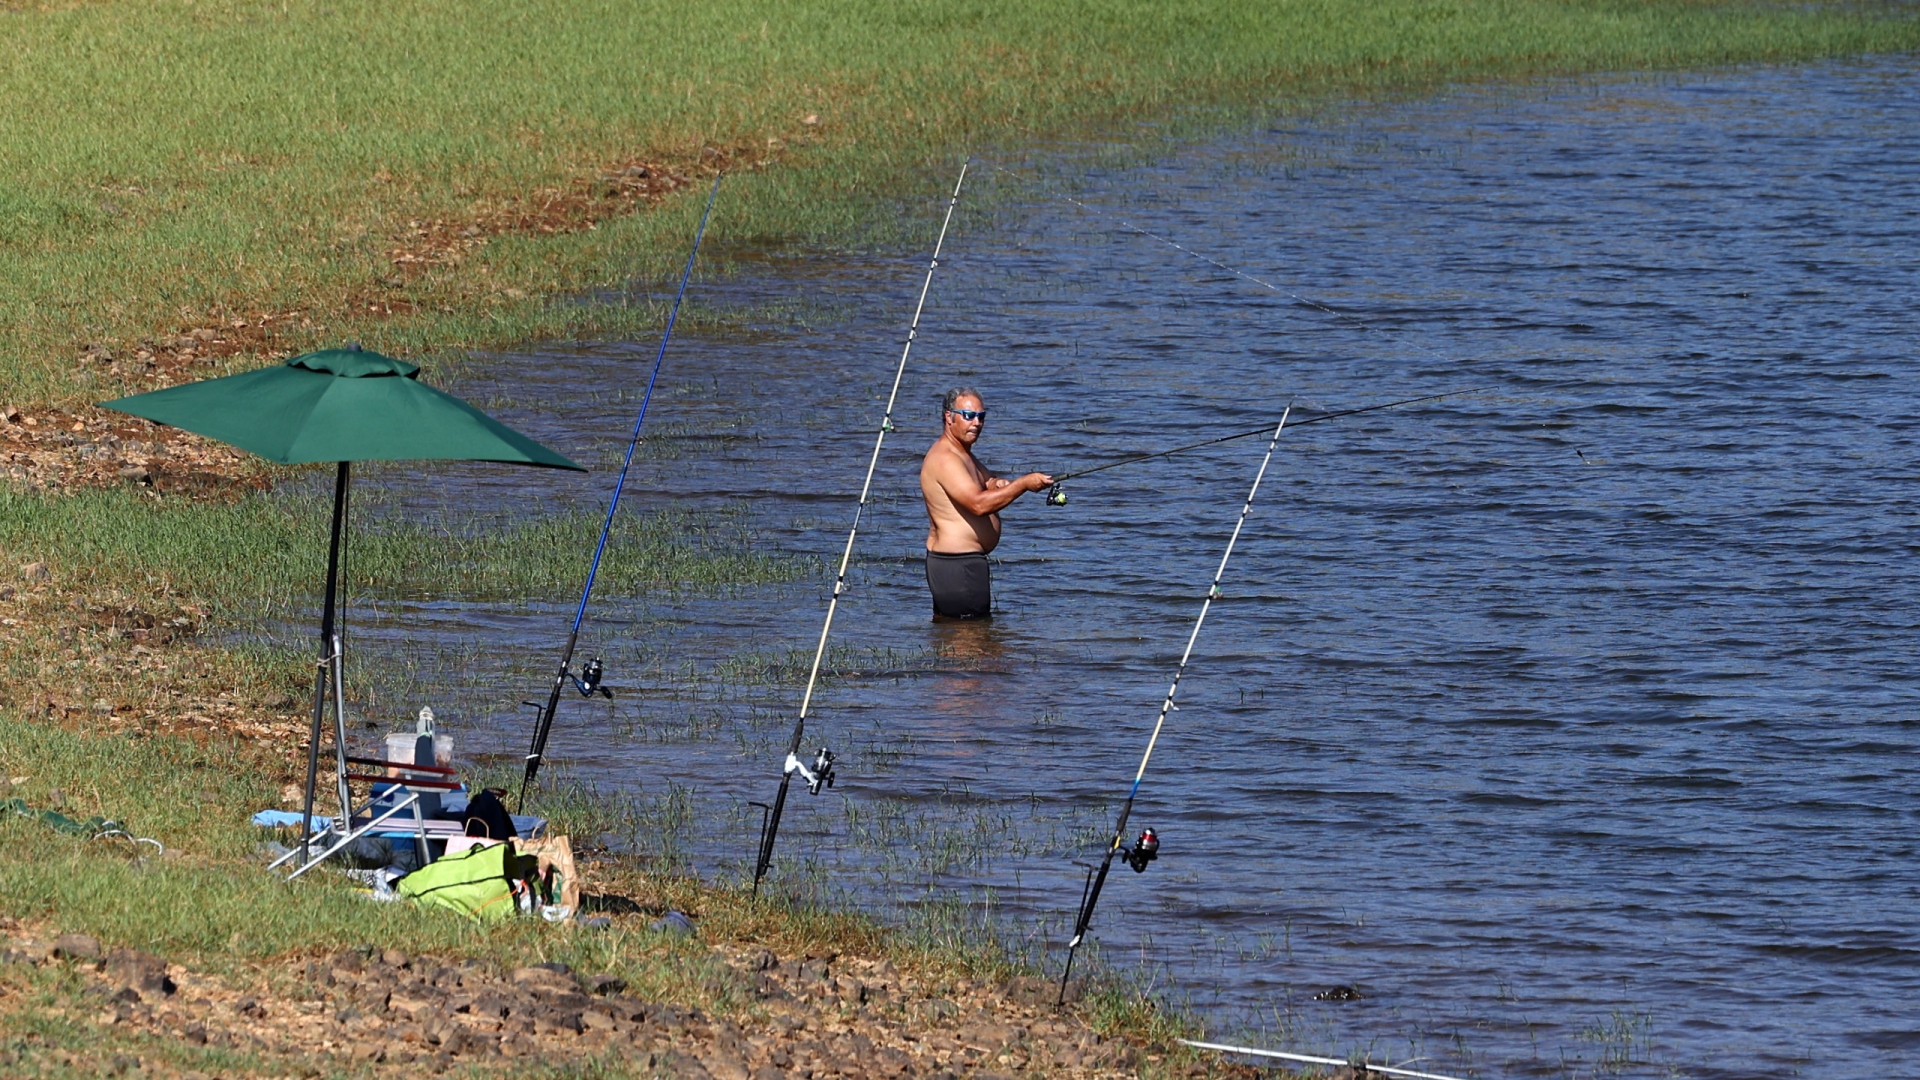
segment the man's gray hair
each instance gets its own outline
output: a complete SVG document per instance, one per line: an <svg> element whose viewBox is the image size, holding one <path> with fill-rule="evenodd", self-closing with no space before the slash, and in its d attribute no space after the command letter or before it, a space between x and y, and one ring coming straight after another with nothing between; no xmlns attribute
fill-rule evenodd
<svg viewBox="0 0 1920 1080"><path fill-rule="evenodd" d="M975 390L969 387L960 387L949 390L944 396L942 408L942 423L946 413L954 408L955 403L961 398L970 396L981 402L984 409L984 397Z"/></svg>

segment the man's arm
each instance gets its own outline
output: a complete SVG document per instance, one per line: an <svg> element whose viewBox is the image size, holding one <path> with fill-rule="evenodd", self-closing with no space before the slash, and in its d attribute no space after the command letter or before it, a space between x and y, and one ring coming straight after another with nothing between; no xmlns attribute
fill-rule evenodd
<svg viewBox="0 0 1920 1080"><path fill-rule="evenodd" d="M1002 510L1027 491L1038 491L1052 484L1051 477L1040 473L1031 473L1013 480L990 477L983 486L958 459L943 455L934 465L934 478L955 506L975 516L985 516Z"/></svg>

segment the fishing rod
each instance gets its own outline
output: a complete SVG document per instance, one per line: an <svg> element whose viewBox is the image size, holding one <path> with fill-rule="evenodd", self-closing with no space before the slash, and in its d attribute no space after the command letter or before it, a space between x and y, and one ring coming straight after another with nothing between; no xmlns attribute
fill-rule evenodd
<svg viewBox="0 0 1920 1080"><path fill-rule="evenodd" d="M845 590L847 570L886 435L894 429L892 416L907 361L917 336L917 330L957 201L971 162L964 160L948 205L910 324L845 546L783 768L781 781L773 804L750 803L763 809L763 826L757 852L752 888L754 896L771 863L773 848L793 778L798 773L813 796L834 783L834 753L821 746L810 767L799 758L807 718L839 599Z"/></svg>
<svg viewBox="0 0 1920 1080"><path fill-rule="evenodd" d="M611 699L613 692L602 684L604 665L598 656L588 659L577 674L571 668L587 606L608 540L648 408L717 193L723 173L716 173L672 307L631 435L575 615L546 704L525 702L540 708L530 749L525 759L525 772L518 802L524 810L527 794L539 770L560 699L570 682L584 699L598 695Z"/></svg>
<svg viewBox="0 0 1920 1080"><path fill-rule="evenodd" d="M1267 449L1233 529L1193 627L1160 710L1132 785L1119 813L1113 838L1097 871L1090 869L1068 948L1068 955L1062 977L1058 1004L1064 1004L1074 958L1088 930L1098 900L1116 856L1120 856L1138 874L1157 858L1160 842L1153 828L1144 828L1132 847L1125 846L1127 826L1139 788L1169 713L1174 710L1174 699L1204 621L1215 599L1220 596L1220 583L1291 411L1290 403L1274 429Z"/></svg>
<svg viewBox="0 0 1920 1080"><path fill-rule="evenodd" d="M1222 443L1267 433L1269 429L1261 428L1205 440L1163 451L1131 456L1075 472L1055 474L1053 483L1047 492L1046 504L1052 506L1066 506L1067 496L1061 485L1067 480L1085 476L1126 465L1162 458ZM1493 387L1483 386L1379 404L1329 413L1296 422L1293 426L1297 427L1317 422L1378 411L1405 405L1482 392Z"/></svg>
<svg viewBox="0 0 1920 1080"><path fill-rule="evenodd" d="M1422 1072L1371 1063L1364 1058L1358 1062L1347 1059L1275 1051L1258 1048L1191 1040L1179 1037L1175 1041L1194 1048L1295 1062L1349 1067L1355 1077L1376 1072L1388 1076L1401 1076L1423 1080L1461 1080L1447 1075Z"/></svg>

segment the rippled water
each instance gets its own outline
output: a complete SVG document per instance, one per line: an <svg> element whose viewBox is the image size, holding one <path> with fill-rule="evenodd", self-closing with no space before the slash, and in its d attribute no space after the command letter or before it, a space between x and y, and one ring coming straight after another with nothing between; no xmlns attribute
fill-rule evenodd
<svg viewBox="0 0 1920 1080"><path fill-rule="evenodd" d="M785 888L813 875L882 905L992 896L1009 928L1057 948L1102 828L1127 782L1262 448L1255 440L1086 479L1064 509L1016 504L995 567L999 618L989 626L933 626L927 618L915 469L947 385L979 385L993 409L981 456L1003 470L1062 469L1269 422L1288 401L1313 412L1491 383L1489 393L1304 428L1285 436L1135 811L1164 841L1158 866L1111 882L1095 930L1108 955L1232 1031L1290 1050L1424 1060L1417 1068L1485 1076L1832 1076L1920 1069L1920 938L1915 932L1914 538L1916 223L1920 218L1920 77L1896 61L1636 80L1470 88L1411 103L1360 105L1180 149L1153 167L1083 172L1071 155L1007 165L1069 174L1075 196L1281 286L1269 292L1037 191L1005 223L950 238L835 638L846 645L811 730L843 752L842 782L822 799L798 798L781 839ZM805 298L810 316L748 332L676 339L651 421L663 435L635 467L633 504L746 507L761 546L822 568L801 585L605 600L589 630L626 694L564 711L552 753L590 779L655 796L675 783L692 812L687 855L703 873L738 875L773 787L801 677L782 665L810 650L925 254L882 260L775 259L745 281L694 286L708 305ZM388 604L359 640L363 665L461 652L467 744L519 751L526 710L563 638L571 597L545 605ZM615 452L656 346L643 342L537 348L464 388L537 437L600 461ZM476 468L388 475L404 499L518 506L603 505L607 472L580 480ZM1358 988L1362 1001L1313 1001L1336 984Z"/></svg>

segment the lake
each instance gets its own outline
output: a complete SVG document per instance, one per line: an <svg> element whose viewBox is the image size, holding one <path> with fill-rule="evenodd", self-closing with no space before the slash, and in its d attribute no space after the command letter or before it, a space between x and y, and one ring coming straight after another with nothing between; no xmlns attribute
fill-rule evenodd
<svg viewBox="0 0 1920 1080"><path fill-rule="evenodd" d="M1284 436L1183 684L1132 819L1159 831L1163 856L1142 876L1116 869L1093 929L1105 962L1200 1013L1218 1036L1473 1077L1840 1075L1920 1069L1920 937L1915 930L1916 692L1907 657L1917 618L1913 313L1920 300L1920 75L1901 60L1459 88L1418 100L1344 105L1175 145L1147 165L1112 166L1088 147L983 156L975 169L1014 192L1011 205L950 235L881 466L807 741L841 753L837 786L790 802L772 887L855 899L900 920L990 920L1056 969L1082 883L1124 794L1266 440L1248 439L1072 482L1067 507L1017 502L994 564L998 618L985 625L932 624L919 556L926 528L915 476L947 386L977 385L992 410L979 453L994 468L1062 470L1323 412L1482 385L1486 392L1309 426ZM740 329L675 338L626 498L637 511L677 505L816 569L800 584L599 598L581 655L603 655L619 697L563 707L550 758L573 776L643 799L661 844L704 875L739 881L773 790L832 576L928 251L875 256L768 255L747 275L693 283L690 303L765 312ZM389 597L356 613L358 679L393 684L393 712L431 702L471 751L519 756L575 601L506 604ZM461 385L525 431L598 466L616 459L658 342L544 345L506 356ZM574 478L456 466L379 473L396 513L481 504L511 513L604 504L610 471ZM1128 229L1124 219L1270 284L1270 289ZM929 249L945 193L930 184L922 209Z"/></svg>

